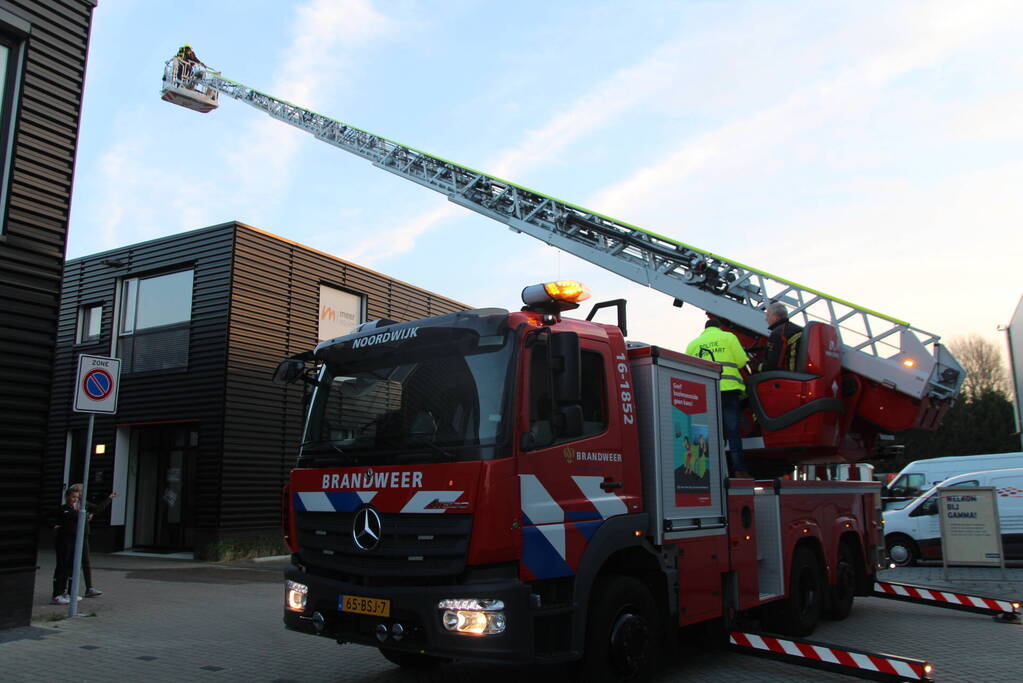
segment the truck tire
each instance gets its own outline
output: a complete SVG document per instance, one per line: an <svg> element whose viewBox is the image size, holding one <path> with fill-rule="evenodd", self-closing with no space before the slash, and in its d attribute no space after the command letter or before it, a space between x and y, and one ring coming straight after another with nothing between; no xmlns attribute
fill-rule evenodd
<svg viewBox="0 0 1023 683"><path fill-rule="evenodd" d="M801 546L794 552L791 569L788 598L769 604L765 621L769 629L785 635L804 637L812 634L818 624L822 610L823 588L822 571L816 555L809 547Z"/></svg>
<svg viewBox="0 0 1023 683"><path fill-rule="evenodd" d="M839 548L838 556L836 564L836 581L834 585L829 587L829 600L824 615L827 619L839 621L846 618L852 610L858 581L857 565L853 549L848 543L842 543Z"/></svg>
<svg viewBox="0 0 1023 683"><path fill-rule="evenodd" d="M903 567L914 566L919 558L919 551L915 542L908 536L901 534L893 534L886 538L886 549L888 556L892 563L899 567Z"/></svg>
<svg viewBox="0 0 1023 683"><path fill-rule="evenodd" d="M389 661L405 669L422 670L433 668L448 660L428 655L412 652L383 648L379 648L381 655Z"/></svg>
<svg viewBox="0 0 1023 683"><path fill-rule="evenodd" d="M647 680L656 668L662 631L660 613L650 592L644 583L634 577L611 575L599 579L594 586L588 613L584 655L579 665L579 680L588 683L636 683Z"/></svg>

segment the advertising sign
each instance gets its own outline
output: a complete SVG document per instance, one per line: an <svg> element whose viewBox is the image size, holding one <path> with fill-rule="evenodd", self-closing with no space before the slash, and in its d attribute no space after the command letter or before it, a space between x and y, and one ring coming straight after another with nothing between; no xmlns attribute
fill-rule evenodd
<svg viewBox="0 0 1023 683"><path fill-rule="evenodd" d="M82 354L79 359L73 410L77 412L111 414L116 413L119 376L120 360L116 358L103 357Z"/></svg>
<svg viewBox="0 0 1023 683"><path fill-rule="evenodd" d="M679 508L711 505L709 428L707 422L707 387L703 384L672 377L671 382L672 427L674 459L675 503Z"/></svg>
<svg viewBox="0 0 1023 683"><path fill-rule="evenodd" d="M356 326L363 322L362 317L362 297L345 291L321 284L319 296L319 312L318 341L323 341L346 335L353 331Z"/></svg>
<svg viewBox="0 0 1023 683"><path fill-rule="evenodd" d="M950 487L945 489L939 489L939 509L943 558L946 565L1004 566L995 487Z"/></svg>
<svg viewBox="0 0 1023 683"><path fill-rule="evenodd" d="M1023 297L1021 297L1009 324L1006 330L1010 357L1010 368L1015 405L1016 431L1020 432L1021 446L1023 448L1023 433L1021 429L1023 425Z"/></svg>

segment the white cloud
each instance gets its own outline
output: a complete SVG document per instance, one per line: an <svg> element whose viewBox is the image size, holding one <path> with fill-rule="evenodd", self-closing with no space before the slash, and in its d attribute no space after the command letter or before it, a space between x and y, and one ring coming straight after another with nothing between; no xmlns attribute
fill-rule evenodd
<svg viewBox="0 0 1023 683"><path fill-rule="evenodd" d="M619 70L582 95L540 127L526 132L518 142L500 152L484 166L486 174L512 181L532 168L554 162L567 148L599 130L668 86L672 69L676 69L682 46L677 43L668 43L638 64ZM465 210L451 206L445 206L386 229L383 235L365 241L347 251L345 257L372 264L414 249L417 238L445 220Z"/></svg>
<svg viewBox="0 0 1023 683"><path fill-rule="evenodd" d="M933 64L978 38L983 32L1002 30L1004 15L981 3L964 12L960 3L927 3L914 13L902 15L902 35L871 52L831 79L810 83L786 96L778 103L734 120L688 140L656 162L636 171L627 179L596 194L590 205L605 213L612 214L635 211L635 207L658 207L660 199L693 179L710 174L717 183L728 183L731 178L719 175L731 173L748 176L755 169L789 158L791 147L823 125L867 111L885 98L884 87L914 70ZM948 13L964 17L961 25L948 19Z"/></svg>
<svg viewBox="0 0 1023 683"><path fill-rule="evenodd" d="M416 238L441 222L463 213L464 209L452 204L444 204L428 212L415 217L387 231L385 235L375 234L371 235L357 244L345 249L344 258L364 265L371 266L385 259L410 251L415 245Z"/></svg>
<svg viewBox="0 0 1023 683"><path fill-rule="evenodd" d="M139 135L123 139L104 153L99 162L99 170L104 179L101 213L98 219L102 243L89 245L90 252L119 247L127 241L139 241L158 237L170 232L192 229L208 223L203 199L208 193L201 181L184 179L173 172L151 164L145 153L147 143Z"/></svg>
<svg viewBox="0 0 1023 683"><path fill-rule="evenodd" d="M393 35L398 29L396 22L380 14L368 0L316 0L296 8L290 43L280 51L285 61L271 80L271 85L267 92L278 98L315 110L323 101L327 87L332 92L340 91L348 80L346 73L358 63L358 51L374 41ZM292 180L301 143L312 140L306 133L266 117L251 121L231 141L224 141L225 158L242 192L235 200L258 213L260 207L268 207L280 202Z"/></svg>
<svg viewBox="0 0 1023 683"><path fill-rule="evenodd" d="M266 116L255 116L236 103L223 102L230 111L218 111L213 120L157 102L119 110L113 115L115 136L97 162L98 192L104 200L87 204L92 215L83 220L101 225L103 245L85 244L81 251L109 248L235 218L254 222L276 209L286 197L296 171L303 140L316 145L309 136ZM311 106L344 83L344 75L362 60L368 45L396 34L398 25L378 12L368 0L316 0L294 8L286 44L269 48L283 60L266 89L275 96ZM230 65L210 64L214 67L228 67L224 74L230 77Z"/></svg>
<svg viewBox="0 0 1023 683"><path fill-rule="evenodd" d="M798 87L801 78L813 73L813 66L778 82L786 85L777 103L729 121L686 142L657 162L632 173L629 178L595 195L589 205L596 210L634 222L656 213L664 198L693 190L685 184L702 177L728 183L720 174L747 174L759 164L778 167L799 139L811 134L816 127L870 109L883 99L882 87L914 70L938 61L987 32L1002 29L1008 5L1001 2L963 8L959 2L928 3L889 12L887 27L873 31L878 19L873 13L852 27L843 25L833 37L821 37L814 44L818 50L835 49L834 40L844 41L843 49L855 50L864 35L875 36L860 60L833 76ZM722 34L695 37L688 32L666 43L637 64L621 69L599 83L483 166L487 173L514 181L532 169L555 163L572 146L592 138L615 121L644 106L659 106L666 97L680 108L688 103L677 95L698 72L692 69L693 53L706 48L707 39L727 43L750 31L748 24ZM396 238L376 241L387 245L376 249L367 240L349 253L374 264L414 248L417 238L456 213L450 207L411 218L383 232ZM702 88L720 88L713 81L714 67L708 65ZM799 30L785 22L772 22L771 31ZM688 105L700 107L694 96Z"/></svg>

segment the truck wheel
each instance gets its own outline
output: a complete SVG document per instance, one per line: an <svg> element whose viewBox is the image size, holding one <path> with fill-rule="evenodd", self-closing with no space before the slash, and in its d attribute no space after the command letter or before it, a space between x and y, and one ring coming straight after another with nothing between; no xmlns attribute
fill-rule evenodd
<svg viewBox="0 0 1023 683"><path fill-rule="evenodd" d="M919 551L915 543L910 537L900 534L894 534L886 539L886 548L888 556L892 563L899 567L903 567L914 566L919 558Z"/></svg>
<svg viewBox="0 0 1023 683"><path fill-rule="evenodd" d="M857 582L857 566L853 551L848 544L842 543L839 548L836 566L836 580L835 585L830 587L830 600L824 616L832 620L843 620L849 615L853 607Z"/></svg>
<svg viewBox="0 0 1023 683"><path fill-rule="evenodd" d="M580 663L580 680L589 683L637 683L650 677L656 667L660 639L662 635L659 612L650 591L641 581L632 577L612 575L601 578L594 586L589 610L583 659Z"/></svg>
<svg viewBox="0 0 1023 683"><path fill-rule="evenodd" d="M790 576L789 597L771 604L766 614L768 628L786 635L801 637L810 635L816 627L822 611L822 585L821 570L815 552L804 546L796 549L793 558Z"/></svg>
<svg viewBox="0 0 1023 683"><path fill-rule="evenodd" d="M413 652L409 652L391 649L379 648L381 655L389 661L403 668L421 670L432 668L448 660L432 656Z"/></svg>

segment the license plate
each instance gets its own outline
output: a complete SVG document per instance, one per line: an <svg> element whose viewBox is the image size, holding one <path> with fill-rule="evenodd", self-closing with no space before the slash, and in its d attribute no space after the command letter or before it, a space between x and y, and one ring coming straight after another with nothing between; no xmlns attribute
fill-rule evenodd
<svg viewBox="0 0 1023 683"><path fill-rule="evenodd" d="M339 609L344 612L354 613L375 616L389 617L390 612L390 601L386 599L380 599L349 595L341 595L339 598Z"/></svg>

